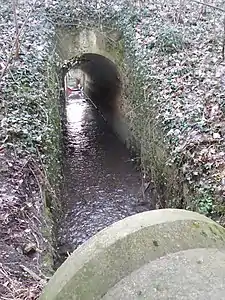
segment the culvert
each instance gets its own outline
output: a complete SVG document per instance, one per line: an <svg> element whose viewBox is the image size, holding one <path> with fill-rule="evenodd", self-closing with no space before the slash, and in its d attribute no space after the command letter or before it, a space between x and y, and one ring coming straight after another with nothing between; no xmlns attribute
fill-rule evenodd
<svg viewBox="0 0 225 300"><path fill-rule="evenodd" d="M162 289L157 290L154 285L146 292L152 282L151 267L145 273L142 268L152 258L148 255L153 255L154 270L160 267L156 258L162 258L161 271L159 275L164 274L164 265L168 266L167 270L172 270L172 266L178 266L177 275L175 279L175 286L178 287L183 265L190 253L194 258L193 265L198 268L197 255L205 255L207 259L213 256L215 252L207 249L215 246L214 228L205 226L208 220L199 225L199 217L191 217L186 224L182 216L175 222L164 220L160 223L157 231L151 224L151 219L155 220L153 215L147 215L146 221L150 223L150 232L145 231L145 225L141 222L145 219L141 216L135 216L131 219L122 220L119 226L115 222L138 212L137 205L139 199L143 200L140 187L143 187L139 173L134 169L129 152L119 141L95 109L84 97L69 98L66 103L67 111L67 141L64 162L65 188L64 192L62 217L59 224L58 239L59 252L61 261L76 248L78 248L56 273L46 290L47 292L42 299L125 299L126 288L128 287L130 292L126 295L127 299L136 299L157 293L154 299L160 299ZM94 234L113 223L115 241L109 252L106 246L112 242L112 236L110 227L96 235ZM134 235L129 240L129 230L134 229L140 225L138 237ZM176 263L177 252L183 259L180 264ZM218 236L219 247L223 246L223 236ZM99 103L106 103L98 96L92 98ZM95 85L91 89L97 88L94 95L103 95ZM129 284L131 274L134 281L133 288ZM177 290L173 289L169 291L173 295L177 295ZM168 222L172 227L172 232L168 232ZM196 285L201 288L201 282L207 282L207 278ZM142 205L141 209L145 210L151 208ZM93 235L93 239L86 243L83 243ZM164 278L156 275L156 280ZM220 273L220 260L217 266ZM102 83L103 92L107 91ZM102 233L105 238L99 240ZM172 276L174 272L170 272L168 278ZM192 275L185 279L192 280ZM210 290L215 290L216 283ZM167 254L173 258L168 260ZM195 247L201 247L200 252ZM132 250L135 254L132 260ZM160 285L164 284L163 279ZM187 231L187 236L183 234ZM141 274L141 278L136 276Z"/></svg>
<svg viewBox="0 0 225 300"><path fill-rule="evenodd" d="M97 28L58 27L56 31L57 52L62 61L67 61L72 58L78 58L83 61L82 68L86 76L87 81L86 91L87 95L95 102L101 105L102 114L104 110L107 121L114 130L123 141L129 144L130 138L128 127L121 114L121 107L120 98L124 78L121 78L123 73L124 65L124 46L121 33L114 30L110 30L106 28L101 29ZM86 74L91 74L91 78ZM99 91L101 91L101 95L99 95Z"/></svg>
<svg viewBox="0 0 225 300"><path fill-rule="evenodd" d="M136 167L129 151L121 140L115 134L111 126L107 121L108 117L114 114L117 99L120 95L121 84L116 66L105 57L90 53L80 57L83 63L73 64L71 69L67 68L66 81L63 77L65 92L68 85L74 88L78 78L84 85L85 94L80 90L76 90L65 98L65 130L64 141L65 155L63 159L64 188L62 194L62 214L58 224L57 234L58 238L58 259L56 267L64 261L68 254L72 252L97 232L117 221L134 214L151 209L149 189L147 191L140 172Z"/></svg>
<svg viewBox="0 0 225 300"><path fill-rule="evenodd" d="M105 116L105 120L112 126L113 120L117 117L118 113L119 99L120 101L122 84L119 71L118 70L116 64L106 57L102 55L94 53L86 53L78 57L72 58L68 61L72 61L72 67L66 66L66 71L69 70L69 72L74 79L75 80L69 84L75 85L74 84L79 82L83 88L84 93L86 98L88 98L96 108L101 112L102 116ZM67 87L68 92L71 88ZM120 135L119 129L117 134ZM65 72L64 70L63 75L64 77ZM63 83L67 84L64 80ZM67 90L66 95L67 97Z"/></svg>
<svg viewBox="0 0 225 300"><path fill-rule="evenodd" d="M109 59L102 55L94 53L86 53L81 56L81 60L84 61L80 66L81 71L83 71L86 76L87 82L84 82L84 89L89 98L90 98L101 111L111 114L115 111L117 105L117 101L120 96L121 88L121 81L119 72L115 64Z"/></svg>

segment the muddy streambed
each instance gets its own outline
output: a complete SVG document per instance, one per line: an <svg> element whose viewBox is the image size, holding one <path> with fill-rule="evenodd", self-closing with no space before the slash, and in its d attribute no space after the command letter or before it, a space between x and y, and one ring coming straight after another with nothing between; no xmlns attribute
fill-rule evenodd
<svg viewBox="0 0 225 300"><path fill-rule="evenodd" d="M58 264L62 263L69 253L75 249L89 238L99 231L113 223L130 215L150 209L149 203L143 202L143 190L141 174L136 167L130 154L124 145L111 130L101 115L89 101L76 94L71 96L67 101L66 111L67 115L67 119L65 139L65 153L63 170L65 179L62 200L62 211L57 231L59 260Z"/></svg>

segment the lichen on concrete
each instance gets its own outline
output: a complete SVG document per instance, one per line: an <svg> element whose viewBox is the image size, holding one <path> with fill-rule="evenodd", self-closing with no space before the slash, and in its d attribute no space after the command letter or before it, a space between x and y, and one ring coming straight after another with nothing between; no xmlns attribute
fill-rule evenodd
<svg viewBox="0 0 225 300"><path fill-rule="evenodd" d="M223 251L225 231L222 227L211 220L199 214L193 212L182 210L164 209L166 210L156 210L149 212L140 213L117 222L98 233L77 249L72 254L56 272L46 287L39 300L82 299L101 299L121 281L125 278L136 272L147 264L151 264L172 255L174 259L181 251L192 250L193 255L196 249L211 249ZM126 290L129 285L129 281L122 284L122 288ZM209 229L214 226L216 231L222 231L217 235ZM182 288L189 284L188 280L182 282ZM193 222L198 222L199 226L193 226ZM204 286L203 292L207 292L207 286ZM136 285L142 285L142 282L137 281ZM164 281L170 281L166 275ZM170 294L175 295L175 288ZM221 273L218 277L223 280ZM152 280L158 279L153 276ZM151 293L145 296L150 297ZM218 257L217 266L220 259ZM165 270L167 270L167 265L165 265ZM176 280L180 280L179 276Z"/></svg>

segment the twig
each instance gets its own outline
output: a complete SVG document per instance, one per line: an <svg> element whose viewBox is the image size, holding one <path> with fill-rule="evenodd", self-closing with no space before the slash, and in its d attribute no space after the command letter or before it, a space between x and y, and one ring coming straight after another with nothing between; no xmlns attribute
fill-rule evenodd
<svg viewBox="0 0 225 300"><path fill-rule="evenodd" d="M45 114L46 118L46 125L45 126L47 127L49 123L49 120L47 111L38 103L37 104L42 110Z"/></svg>
<svg viewBox="0 0 225 300"><path fill-rule="evenodd" d="M18 173L19 176L23 171L23 170L27 165L29 162L31 158L31 156L29 156L27 160L26 158L26 161L24 163L21 167Z"/></svg>
<svg viewBox="0 0 225 300"><path fill-rule="evenodd" d="M224 26L223 37L222 52L222 58L223 62L224 60L225 56L224 58L225 54L224 51L225 53L225 15L224 17L223 24Z"/></svg>
<svg viewBox="0 0 225 300"><path fill-rule="evenodd" d="M34 161L34 165L36 169L36 170L39 174L47 189L50 194L51 192L52 197L57 200L58 200L58 198L54 190L51 186L50 182L48 181L48 177L45 170L44 165L43 163L39 152L38 149L36 149L42 166L43 171L39 168L37 164ZM42 186L38 179L38 177L35 173L31 166L29 167L36 180L39 187L41 197L43 200Z"/></svg>
<svg viewBox="0 0 225 300"><path fill-rule="evenodd" d="M45 283L45 281L43 279L30 269L23 265L20 265L20 266L23 270L24 271L31 275L33 279L40 281L41 283Z"/></svg>
<svg viewBox="0 0 225 300"><path fill-rule="evenodd" d="M16 40L15 43L16 50L15 54L15 58L18 59L19 57L19 47L20 49L19 40L19 32L17 18L17 14L16 9L18 4L17 0L13 0L13 10L15 25Z"/></svg>
<svg viewBox="0 0 225 300"><path fill-rule="evenodd" d="M225 10L213 5L199 1L195 0L191 0L191 2L196 2L194 3L200 4L204 6L204 5L209 7L220 11L225 13Z"/></svg>
<svg viewBox="0 0 225 300"><path fill-rule="evenodd" d="M180 0L179 3L179 11L177 15L177 19L176 22L178 23L182 22L182 14L184 10L184 0Z"/></svg>
<svg viewBox="0 0 225 300"><path fill-rule="evenodd" d="M12 281L5 270L4 269L2 263L0 265L1 266L0 271L5 277L6 278L11 282Z"/></svg>
<svg viewBox="0 0 225 300"><path fill-rule="evenodd" d="M31 9L28 13L19 31L18 30L18 34L15 39L10 52L6 63L4 68L0 77L0 81L2 79L5 74L5 73L7 70L10 63L10 62L15 45L16 46L18 39L18 38L22 36L22 32L31 14L32 13L37 1L38 0L36 0L33 5Z"/></svg>

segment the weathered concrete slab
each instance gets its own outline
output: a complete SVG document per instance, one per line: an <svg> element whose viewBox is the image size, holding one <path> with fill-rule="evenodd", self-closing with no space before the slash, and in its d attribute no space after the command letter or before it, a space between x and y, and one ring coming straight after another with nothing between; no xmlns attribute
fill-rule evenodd
<svg viewBox="0 0 225 300"><path fill-rule="evenodd" d="M139 299L172 300L195 300L216 299L220 300L225 298L225 251L220 251L216 249L191 249L167 255L145 265L122 280L111 289L101 300L135 300Z"/></svg>
<svg viewBox="0 0 225 300"><path fill-rule="evenodd" d="M102 299L105 294L119 282L133 272L161 257L181 251L190 249L205 248L225 249L225 230L216 223L202 215L189 211L173 209L165 209L146 212L132 216L118 222L103 230L86 242L73 253L57 271L51 279L40 299L45 300L75 299L86 300Z"/></svg>

